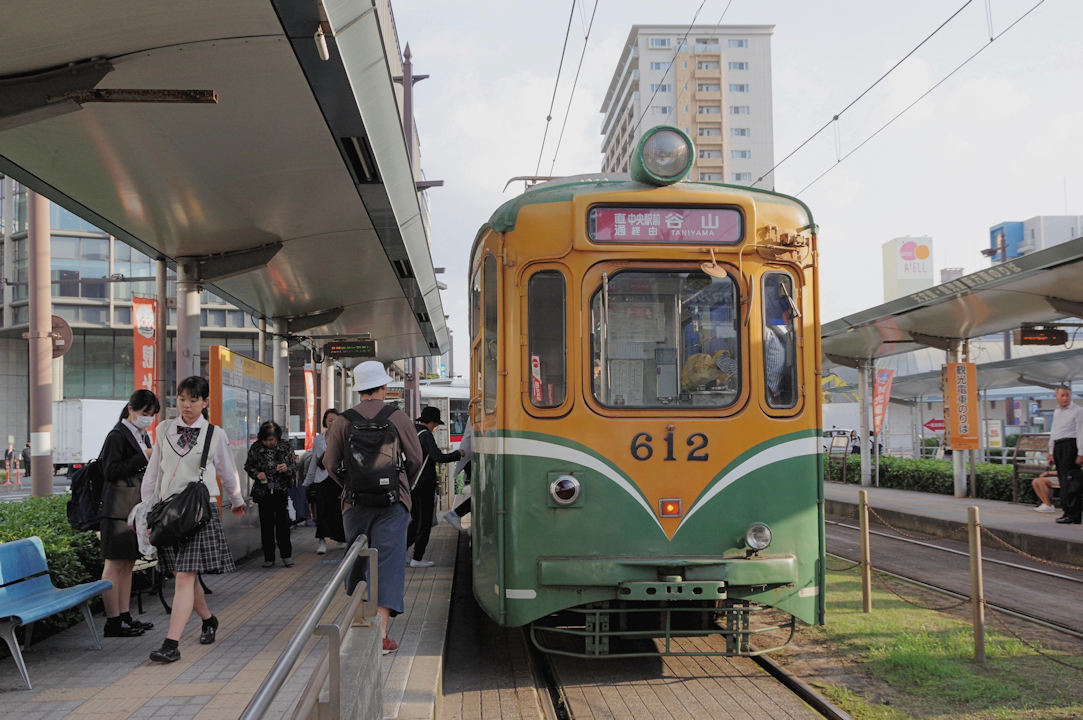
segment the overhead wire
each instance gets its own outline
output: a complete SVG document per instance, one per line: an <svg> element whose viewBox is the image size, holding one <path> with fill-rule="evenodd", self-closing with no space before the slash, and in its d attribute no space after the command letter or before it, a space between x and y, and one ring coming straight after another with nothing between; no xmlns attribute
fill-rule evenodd
<svg viewBox="0 0 1083 720"><path fill-rule="evenodd" d="M555 81L549 109L547 115L545 127L534 174L537 175L543 155L545 143L550 123L552 119L552 113L555 102L558 87L569 39L572 22L574 18L576 4L577 0L572 0L572 2L564 39L557 75Z"/></svg>
<svg viewBox="0 0 1083 720"><path fill-rule="evenodd" d="M834 123L837 123L841 116L884 80L895 70L923 46L967 7L972 4L973 0L966 0L966 2L954 12L919 43L857 96L831 118L765 173L749 186L753 188L757 185Z"/></svg>
<svg viewBox="0 0 1083 720"><path fill-rule="evenodd" d="M994 41L1001 37L1045 2L1045 0L1038 0L1038 2L1030 8L966 59L890 119L859 144L845 154L794 195L799 196L821 179L842 162L859 150L923 99L930 94L976 57L990 47Z"/></svg>
<svg viewBox="0 0 1083 720"><path fill-rule="evenodd" d="M584 42L579 61L573 82L559 137L554 152L549 174L552 175L555 165L566 127L575 93L590 35L597 9L599 0L595 0L590 20L585 33Z"/></svg>

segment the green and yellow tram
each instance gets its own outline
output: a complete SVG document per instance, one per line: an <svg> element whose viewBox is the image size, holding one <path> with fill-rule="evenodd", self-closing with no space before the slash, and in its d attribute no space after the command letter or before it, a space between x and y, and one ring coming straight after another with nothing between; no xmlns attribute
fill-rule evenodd
<svg viewBox="0 0 1083 720"><path fill-rule="evenodd" d="M816 227L806 205L783 194L712 183L682 182L695 156L691 140L677 128L659 127L646 132L636 151L631 176L574 176L537 185L500 207L478 233L471 254L471 400L474 457L472 533L474 594L485 612L503 626L532 625L533 640L544 650L566 652L567 636L583 639L572 652L602 656L619 650L612 638L722 633L727 654L756 654L759 616L781 616L792 633L793 617L812 624L823 622L823 497L820 459L819 340Z"/></svg>

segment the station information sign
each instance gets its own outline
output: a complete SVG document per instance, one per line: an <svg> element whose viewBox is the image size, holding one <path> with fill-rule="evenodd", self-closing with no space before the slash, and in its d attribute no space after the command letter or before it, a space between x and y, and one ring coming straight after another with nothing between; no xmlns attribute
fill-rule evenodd
<svg viewBox="0 0 1083 720"><path fill-rule="evenodd" d="M323 347L324 354L328 357L341 358L374 358L376 355L376 339L359 339L361 340L339 341L334 341L326 343Z"/></svg>
<svg viewBox="0 0 1083 720"><path fill-rule="evenodd" d="M979 449L978 401L976 364L972 363L946 363L942 369L942 382L944 402L944 418L946 425L945 445L955 450Z"/></svg>
<svg viewBox="0 0 1083 720"><path fill-rule="evenodd" d="M613 243L704 244L730 245L740 243L743 238L743 217L739 209L732 207L594 207L587 213L588 237L591 241Z"/></svg>
<svg viewBox="0 0 1083 720"><path fill-rule="evenodd" d="M1014 331L1014 344L1019 345L1063 345L1067 343L1068 337L1066 330L1054 328L1047 328L1025 327Z"/></svg>

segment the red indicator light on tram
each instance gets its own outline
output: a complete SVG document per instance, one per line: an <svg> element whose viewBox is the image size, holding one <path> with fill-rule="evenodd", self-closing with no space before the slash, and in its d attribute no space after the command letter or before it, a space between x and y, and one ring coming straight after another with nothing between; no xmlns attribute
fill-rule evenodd
<svg viewBox="0 0 1083 720"><path fill-rule="evenodd" d="M680 517L682 514L682 501L679 499L663 499L659 501L659 513L661 517Z"/></svg>

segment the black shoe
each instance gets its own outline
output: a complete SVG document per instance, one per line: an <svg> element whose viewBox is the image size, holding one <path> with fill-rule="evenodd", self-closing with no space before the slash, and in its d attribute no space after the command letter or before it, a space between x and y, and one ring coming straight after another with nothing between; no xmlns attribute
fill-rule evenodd
<svg viewBox="0 0 1083 720"><path fill-rule="evenodd" d="M217 617L212 616L208 621L204 621L202 628L202 633L198 643L202 644L211 644L215 642L216 631L219 625Z"/></svg>
<svg viewBox="0 0 1083 720"><path fill-rule="evenodd" d="M1063 516L1056 519L1055 523L1062 524L1081 524L1081 518L1072 518L1067 516Z"/></svg>
<svg viewBox="0 0 1083 720"><path fill-rule="evenodd" d="M134 637L143 635L145 631L144 628L124 623L112 626L107 623L104 630L104 637Z"/></svg>
<svg viewBox="0 0 1083 720"><path fill-rule="evenodd" d="M179 647L167 647L164 645L157 650L152 651L149 656L152 661L164 663L169 663L177 661L181 658Z"/></svg>
<svg viewBox="0 0 1083 720"><path fill-rule="evenodd" d="M154 623L136 620L132 619L128 624L130 627L147 631L154 628Z"/></svg>

